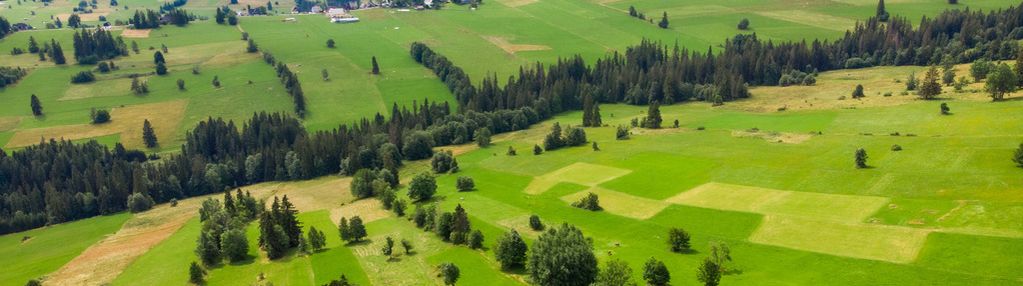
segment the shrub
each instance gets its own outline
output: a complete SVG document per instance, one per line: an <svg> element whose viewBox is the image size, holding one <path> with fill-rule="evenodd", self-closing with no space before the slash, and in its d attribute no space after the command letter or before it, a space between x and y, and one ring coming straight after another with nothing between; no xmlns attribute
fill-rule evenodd
<svg viewBox="0 0 1023 286"><path fill-rule="evenodd" d="M459 192L470 191L476 188L475 187L474 181L471 177L465 176L459 176L457 179L457 189Z"/></svg>
<svg viewBox="0 0 1023 286"><path fill-rule="evenodd" d="M128 196L127 201L129 212L136 213L151 209L155 202L147 195L136 192Z"/></svg>
<svg viewBox="0 0 1023 286"><path fill-rule="evenodd" d="M577 201L571 205L575 207L593 211L598 211L603 209L599 204L599 199L597 195L591 192Z"/></svg>
<svg viewBox="0 0 1023 286"><path fill-rule="evenodd" d="M902 149L903 148L899 145L895 144L896 145L892 145L891 150L894 151L901 151Z"/></svg>
<svg viewBox="0 0 1023 286"><path fill-rule="evenodd" d="M534 214L529 217L529 227L535 231L540 231L544 229L545 227L538 215Z"/></svg>
<svg viewBox="0 0 1023 286"><path fill-rule="evenodd" d="M71 77L71 83L79 84L82 83L86 83L95 81L95 75L90 71L83 71L76 74Z"/></svg>
<svg viewBox="0 0 1023 286"><path fill-rule="evenodd" d="M95 124L100 124L109 122L111 119L110 113L106 110L100 109L102 110L95 110L92 115L92 123Z"/></svg>

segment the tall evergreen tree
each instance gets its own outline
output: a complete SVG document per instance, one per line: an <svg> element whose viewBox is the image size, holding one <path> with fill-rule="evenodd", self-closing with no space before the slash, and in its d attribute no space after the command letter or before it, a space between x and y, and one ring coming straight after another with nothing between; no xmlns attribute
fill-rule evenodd
<svg viewBox="0 0 1023 286"><path fill-rule="evenodd" d="M30 105L32 113L35 116L39 116L43 115L43 111L42 108L40 101L36 95L32 94L30 98Z"/></svg>
<svg viewBox="0 0 1023 286"><path fill-rule="evenodd" d="M66 64L66 59L63 52L62 48L60 44L52 39L48 49L50 58L55 64L60 65Z"/></svg>
<svg viewBox="0 0 1023 286"><path fill-rule="evenodd" d="M884 0L879 0L879 2L876 8L875 18L876 16L879 22L887 22L889 18L889 14L886 10Z"/></svg>
<svg viewBox="0 0 1023 286"><path fill-rule="evenodd" d="M516 230L512 229L497 241L494 248L494 252L496 259L504 269L518 269L524 267L526 262L528 246Z"/></svg>
<svg viewBox="0 0 1023 286"><path fill-rule="evenodd" d="M941 84L938 81L939 73L937 67L931 66L925 74L924 78L919 90L918 95L921 98L926 100L933 99L939 95L940 95L942 88Z"/></svg>
<svg viewBox="0 0 1023 286"><path fill-rule="evenodd" d="M154 129L153 129L149 120L145 118L143 125L143 140L147 148L153 148L158 146L158 141Z"/></svg>
<svg viewBox="0 0 1023 286"><path fill-rule="evenodd" d="M663 29L667 29L669 26L669 22L668 17L666 12L664 12L662 18L658 24L659 27Z"/></svg>
<svg viewBox="0 0 1023 286"><path fill-rule="evenodd" d="M375 56L373 56L372 59L372 74L377 75L380 73L379 65Z"/></svg>

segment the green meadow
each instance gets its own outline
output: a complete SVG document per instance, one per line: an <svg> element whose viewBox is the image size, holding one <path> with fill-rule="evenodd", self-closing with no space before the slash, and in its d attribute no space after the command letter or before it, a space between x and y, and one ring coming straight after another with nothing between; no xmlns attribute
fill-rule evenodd
<svg viewBox="0 0 1023 286"><path fill-rule="evenodd" d="M754 87L753 98L716 107L700 102L661 107L665 126L678 119L679 127L654 130L632 128L629 140L615 140L615 127L645 116L646 106L600 105L604 127L585 128L589 140L599 145L599 152L587 145L532 155L553 123L581 125L582 112L568 112L521 131L496 135L491 147L453 146L462 171L438 176L437 205L441 213L462 205L486 239L481 251L453 245L380 208L375 199L352 201L347 180L331 176L309 182L264 184L252 187L316 203L298 216L305 229L313 225L327 235L326 249L310 254L293 253L272 262L258 247L257 223L248 226L249 260L208 268L207 285L322 285L342 275L360 285L442 285L435 266L448 261L461 267L460 285L526 285L527 272L501 270L491 247L508 230L516 228L531 245L540 233L528 227L528 217L536 213L548 226L571 223L590 237L599 260L622 259L632 267L634 282L642 283L643 263L652 256L666 262L674 285L696 285L696 270L714 241L729 244L734 259L723 285L1023 285L1023 238L1023 171L1008 159L1022 140L1023 100L988 102L981 93L982 83L971 84L965 93L945 93L936 101L921 101L910 95L880 96L884 92L900 92L905 85L895 81L924 67L882 67L822 73L812 87ZM293 113L293 103L271 67L256 53L246 53L242 32L300 76L309 111L303 122L310 131L331 129L378 113L387 116L394 105L455 100L445 85L408 55L411 42L425 42L464 69L477 82L490 75L503 81L526 65L549 63L578 54L589 62L647 39L700 51L719 49L724 40L738 33L753 33L776 42L836 38L875 11L876 0L768 1L630 0L488 0L476 10L452 4L441 10L372 9L353 11L361 22L335 25L322 15L282 14L293 2L275 4L280 10L269 16L240 18L240 26L217 25L212 21L196 21L186 27L167 26L151 31L147 38L123 38L140 46L140 52L113 60L121 68L86 84L70 84L72 74L95 68L73 64L70 29L17 32L0 41L0 65L30 68L29 75L0 92L0 147L9 152L51 137L141 148L142 120L152 121L162 145L147 152L176 152L196 123L214 116L241 123L257 111ZM89 247L118 231L131 214L116 214L0 236L1 285L19 285L55 272ZM195 216L113 274L109 285L185 285L201 225ZM51 3L9 0L0 6L0 15L40 27L70 10L77 2L56 0ZM59 40L70 63L64 67L38 61L36 54L9 55L14 47L26 48L29 36L39 41ZM952 8L943 1L888 1L888 12L915 20ZM130 91L130 75L153 72L153 53L167 46L168 76L143 75L152 92L137 96ZM365 242L345 244L337 234L338 217L369 216ZM98 11L111 19L125 19L136 9L159 7L156 1L124 0L116 10L100 0ZM667 229L680 226L692 234L693 251L682 255L668 251ZM387 258L379 250L387 237L411 240L416 250ZM228 0L190 0L184 8L206 17ZM570 203L591 192L599 195L604 211L593 212L572 207ZM1005 8L1006 0L963 1L954 8L981 10ZM91 109L111 109L113 122L99 126L88 124ZM401 172L403 181L429 169L429 161L408 162ZM656 22L667 11L670 29L626 15L630 5ZM870 168L857 170L852 162L856 148L867 150ZM458 176L472 176L477 188L471 192L456 192ZM838 100L862 82L869 96L861 100ZM28 106L32 93L40 98L46 116L33 117ZM735 26L743 17L751 20L751 30L740 31ZM937 105L948 102L953 115L941 116ZM373 56L380 62L381 75L371 75ZM176 80L186 80L186 90L178 90ZM505 155L509 147L519 151L517 156ZM215 76L223 85L218 89L211 84ZM956 72L968 74L964 64Z"/></svg>
<svg viewBox="0 0 1023 286"><path fill-rule="evenodd" d="M27 281L57 270L91 245L109 235L115 233L130 216L126 214L108 215L66 223L9 235L0 236L0 251L6 254L0 262L7 268L0 276L0 285L23 285Z"/></svg>

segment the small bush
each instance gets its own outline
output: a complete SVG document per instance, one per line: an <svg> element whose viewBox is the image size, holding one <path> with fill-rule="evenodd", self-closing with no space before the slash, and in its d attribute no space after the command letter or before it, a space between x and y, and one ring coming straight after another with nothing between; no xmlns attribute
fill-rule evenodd
<svg viewBox="0 0 1023 286"><path fill-rule="evenodd" d="M95 81L95 75L90 71L83 71L78 73L71 77L71 83L79 84L80 83L86 83Z"/></svg>
<svg viewBox="0 0 1023 286"><path fill-rule="evenodd" d="M589 193L578 201L573 203L572 206L584 209L594 211L598 211L603 209L599 204L599 199L597 195L591 192Z"/></svg>
<svg viewBox="0 0 1023 286"><path fill-rule="evenodd" d="M457 179L457 189L459 192L470 191L475 189L475 186L474 181L471 177L465 176L459 176Z"/></svg>
<svg viewBox="0 0 1023 286"><path fill-rule="evenodd" d="M894 145L892 145L891 150L894 151L901 151L902 149L902 147L900 145L896 144Z"/></svg>
<svg viewBox="0 0 1023 286"><path fill-rule="evenodd" d="M529 217L529 222L530 228L534 230L535 231L542 231L545 227L538 215L534 214Z"/></svg>

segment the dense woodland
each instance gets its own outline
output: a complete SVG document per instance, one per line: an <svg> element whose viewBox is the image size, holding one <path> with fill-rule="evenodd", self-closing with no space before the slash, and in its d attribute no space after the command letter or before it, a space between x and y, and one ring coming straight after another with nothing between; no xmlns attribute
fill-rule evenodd
<svg viewBox="0 0 1023 286"><path fill-rule="evenodd" d="M113 150L95 142L76 144L66 141L48 141L8 154L0 152L0 233L8 233L56 223L126 210L128 196L146 197L158 203L178 198L221 192L232 187L272 180L301 180L329 174L352 174L363 168L390 170L393 174L403 161L430 158L433 154L431 147L471 142L479 130L492 134L523 129L562 111L582 109L587 96L597 101L636 104L680 102L693 99L721 102L748 96L747 85L775 85L784 74L874 65L927 65L947 62L967 62L982 58L1003 59L1013 58L1019 49L1015 41L1023 37L1023 8L1016 7L986 13L950 10L932 19L924 18L916 30L900 17L883 24L872 18L835 42L781 43L762 42L754 35L740 35L726 42L722 52L699 53L646 41L597 61L592 67L577 56L546 66L539 64L521 69L519 74L500 87L495 76L486 77L476 88L463 70L422 44L412 44L411 55L436 73L452 91L458 104L458 112L453 112L448 104L424 101L408 107L393 106L389 118L381 114L328 131L306 132L300 120L287 115L259 113L240 125L217 118L207 119L188 132L181 152L150 163L141 151L130 151L117 144ZM268 59L286 84L297 80L284 65ZM301 110L296 102L296 113L302 116Z"/></svg>

